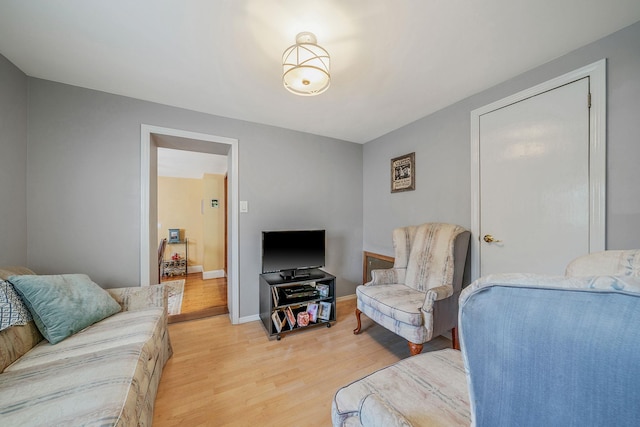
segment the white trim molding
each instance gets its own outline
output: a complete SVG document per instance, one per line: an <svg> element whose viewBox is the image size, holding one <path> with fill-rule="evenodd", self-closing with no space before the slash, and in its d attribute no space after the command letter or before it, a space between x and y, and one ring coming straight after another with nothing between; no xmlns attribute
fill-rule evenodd
<svg viewBox="0 0 640 427"><path fill-rule="evenodd" d="M259 315L257 313L256 315L244 316L246 317L239 318L237 323L241 324L255 321L259 321L261 320Z"/></svg>
<svg viewBox="0 0 640 427"><path fill-rule="evenodd" d="M210 271L203 271L202 275L202 279L205 280L217 278L224 278L226 275L224 270L212 270Z"/></svg>
<svg viewBox="0 0 640 427"><path fill-rule="evenodd" d="M201 265L189 265L187 268L187 273L189 274L194 273L198 273L203 272L203 266Z"/></svg>
<svg viewBox="0 0 640 427"><path fill-rule="evenodd" d="M228 304L229 316L233 324L239 323L239 214L238 206L239 194L239 174L238 169L239 143L237 139L181 130L142 124L140 144L141 150L141 159L140 164L141 180L140 253L140 282L141 286L149 285L151 270L158 260L151 258L151 247L155 247L156 242L151 242L150 205L151 190L150 186L151 170L151 149L154 143L152 134L178 137L227 145L229 146L228 156L229 160L228 177L228 195L229 199L228 208L228 263L229 269L228 282Z"/></svg>

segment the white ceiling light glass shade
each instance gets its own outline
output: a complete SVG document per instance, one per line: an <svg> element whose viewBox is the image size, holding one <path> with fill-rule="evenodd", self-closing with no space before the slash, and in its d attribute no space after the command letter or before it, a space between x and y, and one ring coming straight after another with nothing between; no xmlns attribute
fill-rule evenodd
<svg viewBox="0 0 640 427"><path fill-rule="evenodd" d="M305 96L312 96L317 95L327 90L330 85L330 57L327 51L323 48L317 45L317 40L314 34L307 32L301 32L296 37L296 44L291 46L284 51L283 56L283 83L286 89L295 94Z"/></svg>

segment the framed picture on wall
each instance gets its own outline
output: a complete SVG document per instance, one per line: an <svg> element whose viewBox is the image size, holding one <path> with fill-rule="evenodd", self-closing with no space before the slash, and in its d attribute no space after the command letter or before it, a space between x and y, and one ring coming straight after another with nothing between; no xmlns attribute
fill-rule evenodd
<svg viewBox="0 0 640 427"><path fill-rule="evenodd" d="M179 243L180 241L180 229L169 229L169 236L168 243Z"/></svg>
<svg viewBox="0 0 640 427"><path fill-rule="evenodd" d="M408 154L391 159L391 193L415 190L415 152Z"/></svg>

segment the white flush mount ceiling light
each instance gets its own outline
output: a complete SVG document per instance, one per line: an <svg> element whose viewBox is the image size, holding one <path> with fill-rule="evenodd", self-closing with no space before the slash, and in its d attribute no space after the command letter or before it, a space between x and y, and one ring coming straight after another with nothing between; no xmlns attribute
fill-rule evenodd
<svg viewBox="0 0 640 427"><path fill-rule="evenodd" d="M314 34L309 32L301 32L296 37L296 44L291 46L284 51L283 56L283 83L286 89L295 94L305 96L312 96L317 95L327 90L330 85L330 57L327 51L317 44L317 40Z"/></svg>

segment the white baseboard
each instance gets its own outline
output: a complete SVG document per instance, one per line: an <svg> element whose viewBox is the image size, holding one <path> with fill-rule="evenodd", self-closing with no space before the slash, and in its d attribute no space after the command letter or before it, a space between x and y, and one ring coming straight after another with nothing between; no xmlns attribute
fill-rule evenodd
<svg viewBox="0 0 640 427"><path fill-rule="evenodd" d="M251 322L253 321L257 321L261 320L259 315L257 314L255 315L253 315L239 318L239 324Z"/></svg>
<svg viewBox="0 0 640 427"><path fill-rule="evenodd" d="M211 271L204 271L202 272L202 276L203 280L210 279L227 277L224 270L213 270Z"/></svg>
<svg viewBox="0 0 640 427"><path fill-rule="evenodd" d="M203 271L203 266L199 265L195 265L191 266L188 266L187 268L187 272L188 274L193 273L198 273Z"/></svg>

